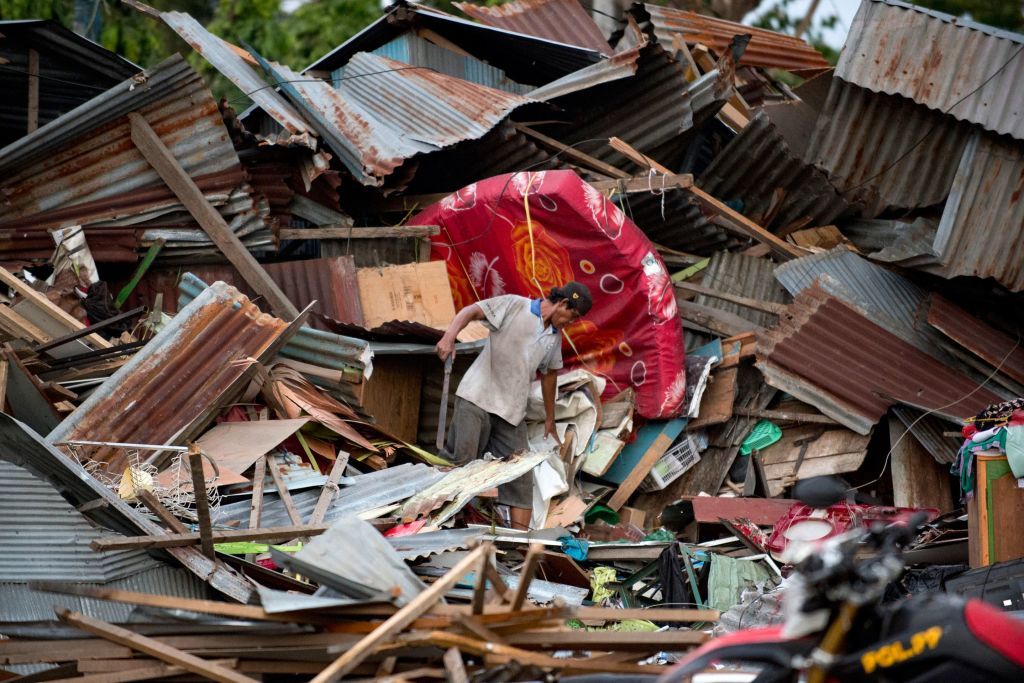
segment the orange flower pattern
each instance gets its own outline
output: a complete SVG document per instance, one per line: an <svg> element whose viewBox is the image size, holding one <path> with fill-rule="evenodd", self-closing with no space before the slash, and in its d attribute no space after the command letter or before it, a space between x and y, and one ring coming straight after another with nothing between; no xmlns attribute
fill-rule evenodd
<svg viewBox="0 0 1024 683"><path fill-rule="evenodd" d="M516 224L511 231L512 253L516 271L526 289L533 296L547 296L552 288L561 286L574 279L570 255L558 242L553 239L543 225L534 218L530 223L524 221ZM531 241L531 222L532 224L532 244Z"/></svg>

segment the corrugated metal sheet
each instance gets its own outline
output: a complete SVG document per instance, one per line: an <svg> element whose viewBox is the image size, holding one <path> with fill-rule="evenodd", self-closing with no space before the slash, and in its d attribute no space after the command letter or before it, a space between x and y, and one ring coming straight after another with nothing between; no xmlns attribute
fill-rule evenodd
<svg viewBox="0 0 1024 683"><path fill-rule="evenodd" d="M758 337L757 364L769 385L790 393L860 434L868 434L892 404L903 401L921 408L940 410L945 414L968 416L999 400L997 395L891 334L849 306L816 287L810 287L798 295L787 314L780 317L779 324Z"/></svg>
<svg viewBox="0 0 1024 683"><path fill-rule="evenodd" d="M644 43L618 53L609 58L586 67L557 80L532 90L528 93L532 99L547 101L605 83L636 75L641 50L648 43Z"/></svg>
<svg viewBox="0 0 1024 683"><path fill-rule="evenodd" d="M847 210L847 203L821 171L793 152L785 140L765 113L761 110L750 122L713 160L708 168L700 175L698 183L700 187L720 200L739 199L743 202L742 212L767 229L772 225L785 226L803 218L811 218L811 226L827 225ZM784 191L785 195L772 221L766 222L762 219L772 207L774 192L780 189Z"/></svg>
<svg viewBox="0 0 1024 683"><path fill-rule="evenodd" d="M370 51L373 54L407 64L426 67L455 78L511 93L526 94L532 87L513 82L502 70L468 55L458 53L439 46L414 33L406 33L380 47Z"/></svg>
<svg viewBox="0 0 1024 683"><path fill-rule="evenodd" d="M475 543L485 533L483 528L466 528L464 529L447 529L438 531L419 533L397 537L391 537L387 539L398 554L403 560L410 561L440 553L466 549Z"/></svg>
<svg viewBox="0 0 1024 683"><path fill-rule="evenodd" d="M939 464L950 464L954 461L962 443L962 439L946 437L943 432L954 431L952 423L944 422L921 411L897 405L892 407L893 413Z"/></svg>
<svg viewBox="0 0 1024 683"><path fill-rule="evenodd" d="M941 203L948 195L963 150L971 134L971 126L928 109L902 97L875 93L833 77L830 92L809 144L806 159L826 172L847 202L861 204L863 215L874 218L888 208L915 208Z"/></svg>
<svg viewBox="0 0 1024 683"><path fill-rule="evenodd" d="M188 14L179 12L165 12L160 15L164 21L224 76L237 86L240 90L283 127L292 138L287 143L301 143L315 149L315 142L308 139L312 132L303 116L273 88L268 85L237 51L237 48L210 33L197 21Z"/></svg>
<svg viewBox="0 0 1024 683"><path fill-rule="evenodd" d="M948 361L948 356L939 347L940 335L917 324L926 296L925 290L901 275L880 266L840 246L828 251L792 260L775 268L775 276L790 293L794 295L813 287L817 281L818 286L830 295L863 312L875 323L920 350L937 358Z"/></svg>
<svg viewBox="0 0 1024 683"><path fill-rule="evenodd" d="M356 476L342 478L339 492L328 508L323 521L327 522L390 505L403 500L424 489L442 478L444 474L435 468L422 464L403 464ZM214 523L225 525L237 523L244 527L248 525L251 502L247 499L221 505L212 513ZM290 524L287 512L276 494L267 494L262 508L261 525L265 527L286 525ZM292 493L292 498L295 508L303 519L307 519L312 512L320 495L320 488Z"/></svg>
<svg viewBox="0 0 1024 683"><path fill-rule="evenodd" d="M963 275L994 279L1011 291L1024 290L1024 193L1024 148L1020 142L979 132L967 143L938 227L933 250L942 265L929 269L947 278Z"/></svg>
<svg viewBox="0 0 1024 683"><path fill-rule="evenodd" d="M91 550L89 543L107 534L91 524L78 512L49 484L22 468L0 460L0 547L5 549L0 555L0 584L47 580L104 583L159 566L145 551L128 551L100 553ZM0 614L4 611L4 602L0 599ZM45 618L53 617L51 611Z"/></svg>
<svg viewBox="0 0 1024 683"><path fill-rule="evenodd" d="M0 151L0 191L4 218L0 228L39 231L54 227L122 218L157 209L168 210L181 205L130 140L130 128L124 115L135 110L144 116L198 186L218 204L225 203L219 194L227 195L242 182L244 175L215 101L203 81L180 57L175 56L137 77L124 82Z"/></svg>
<svg viewBox="0 0 1024 683"><path fill-rule="evenodd" d="M582 46L609 55L612 51L605 37L590 15L577 0L512 0L497 6L482 6L464 2L452 3L465 14L484 24L567 44Z"/></svg>
<svg viewBox="0 0 1024 683"><path fill-rule="evenodd" d="M436 33L478 59L503 71L517 83L540 86L601 60L601 52L487 26L469 21L403 0L397 0L381 18L311 65L304 72L312 70L332 72L346 64L358 52L373 51L402 34L419 29L426 29Z"/></svg>
<svg viewBox="0 0 1024 683"><path fill-rule="evenodd" d="M301 310L316 300L314 314L324 315L336 320L358 324L364 323L354 262L352 256L295 261L286 261L264 265L265 270L290 300ZM313 315L309 323L318 329L326 329L319 317Z"/></svg>
<svg viewBox="0 0 1024 683"><path fill-rule="evenodd" d="M5 93L0 103L0 145L5 145L27 134L28 92L28 49L35 49L39 56L39 103L38 124L44 125L92 98L98 93L140 71L139 67L51 20L0 21L0 57L4 60L0 75L0 92Z"/></svg>
<svg viewBox="0 0 1024 683"><path fill-rule="evenodd" d="M770 260L728 252L720 252L712 255L709 266L703 271L701 285L727 293L762 301L781 303L788 303L792 299L774 277L774 265ZM694 299L695 303L708 306L734 314L751 321L761 327L768 327L776 321L778 316L701 294Z"/></svg>
<svg viewBox="0 0 1024 683"><path fill-rule="evenodd" d="M129 536L144 534L165 533L162 527L139 514L118 497L115 492L101 484L78 462L55 449L25 425L6 414L0 412L0 459L23 468L47 482L84 515L101 526ZM167 548L168 553L177 559L191 572L239 602L247 603L254 592L248 581L221 563L209 560L196 548Z"/></svg>
<svg viewBox="0 0 1024 683"><path fill-rule="evenodd" d="M1019 87L1024 80L1024 59L1020 56L1024 43L1024 36L895 0L863 0L853 21L835 73L841 78L873 91L901 95L938 111L947 111L957 119L974 123L992 131L1024 140L1024 91Z"/></svg>
<svg viewBox="0 0 1024 683"><path fill-rule="evenodd" d="M678 35L691 45L701 43L713 49L719 57L725 54L733 37L739 35L750 34L752 38L740 60L739 65L786 69L792 71L829 69L830 65L820 52L803 40L764 29L682 10L651 4L635 6L633 12L642 26L645 21L652 22L654 35L667 47L671 47L674 36Z"/></svg>
<svg viewBox="0 0 1024 683"><path fill-rule="evenodd" d="M1019 341L1000 331L993 328L941 296L933 294L928 308L927 317L928 324L968 350L994 368L999 366L999 371L1017 382L1024 384L1024 349Z"/></svg>
<svg viewBox="0 0 1024 683"><path fill-rule="evenodd" d="M335 88L317 79L305 79L287 67L269 63L265 66L289 96L306 113L315 129L346 166L365 185L378 185L409 158L448 147L460 141L478 139L487 133L513 110L530 102L525 98L368 53L358 53L334 77Z"/></svg>
<svg viewBox="0 0 1024 683"><path fill-rule="evenodd" d="M640 151L650 154L667 165L673 165L686 147L682 134L701 122L693 107L691 89L702 94L718 80L717 72L709 73L693 85L686 80L680 64L658 45L653 43L640 49L635 76L604 83L554 99L552 103L577 114L572 122L562 130L548 133L566 144L578 144L585 140L604 139L614 136L621 138ZM606 145L592 143L580 150L602 161L621 167L636 168L620 154ZM700 112L704 118L713 116L725 101L721 100L713 107Z"/></svg>
<svg viewBox="0 0 1024 683"><path fill-rule="evenodd" d="M670 190L663 194L645 193L626 195L620 202L622 208L634 223L638 225L651 241L657 244L692 254L707 255L738 245L740 241L720 227L712 223L689 193L682 190Z"/></svg>
<svg viewBox="0 0 1024 683"><path fill-rule="evenodd" d="M99 387L46 438L51 444L78 439L150 444L180 444L207 420L214 418L217 407L246 375L251 364L245 359L261 358L287 329L287 323L264 313L236 290L223 283L215 283L200 294L134 356ZM102 463L111 474L120 474L127 463L124 450L105 447L79 447L78 455Z"/></svg>
<svg viewBox="0 0 1024 683"><path fill-rule="evenodd" d="M34 590L20 583L0 583L0 622L53 622L55 608L65 608L113 623L128 623L139 609L135 605ZM206 599L207 595L205 584L183 570L150 560L152 566L132 576L102 583L104 588L123 590L185 598ZM92 583L96 580L84 576L55 579L32 578L32 580L56 580L80 583Z"/></svg>
<svg viewBox="0 0 1024 683"><path fill-rule="evenodd" d="M371 376L373 353L368 342L364 340L340 335L303 325L278 352L280 356L315 365L320 367L343 372L353 370L367 379ZM183 309L209 287L204 281L192 273L184 273L178 282L175 274L171 296L165 296L165 301L174 300L173 287L177 288L178 310Z"/></svg>

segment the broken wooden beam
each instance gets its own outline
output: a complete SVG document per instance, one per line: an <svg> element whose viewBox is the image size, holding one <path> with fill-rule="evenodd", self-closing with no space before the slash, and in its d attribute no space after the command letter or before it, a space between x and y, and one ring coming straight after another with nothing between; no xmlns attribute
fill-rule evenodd
<svg viewBox="0 0 1024 683"><path fill-rule="evenodd" d="M299 311L248 250L221 215L209 202L195 183L144 117L137 112L130 112L128 116L130 123L132 142L188 211L196 220L216 246L236 269L252 290L265 299L272 312L281 319L292 320L298 317Z"/></svg>
<svg viewBox="0 0 1024 683"><path fill-rule="evenodd" d="M557 140L541 133L524 124L518 123L512 123L515 129L532 138L546 148L554 150L571 160L594 171L601 173L612 178L630 178L630 174L607 163L599 160Z"/></svg>
<svg viewBox="0 0 1024 683"><path fill-rule="evenodd" d="M707 287L699 284L679 281L674 283L675 288L734 303L744 307L777 315L782 315L790 308L785 304L760 300L741 296Z"/></svg>
<svg viewBox="0 0 1024 683"><path fill-rule="evenodd" d="M211 536L214 543L237 542L283 542L298 538L319 535L323 533L329 528L330 524L290 526L258 529L246 529L213 531ZM200 540L200 532L191 532L186 534L173 534L162 536L107 537L93 540L89 546L95 551L102 552L131 549L166 548L196 545Z"/></svg>
<svg viewBox="0 0 1024 683"><path fill-rule="evenodd" d="M753 408L735 407L733 412L736 414L751 417L755 417L772 420L805 423L832 425L840 425L837 421L832 418L822 414L816 413L802 413L790 411L770 410L766 409L762 410Z"/></svg>
<svg viewBox="0 0 1024 683"><path fill-rule="evenodd" d="M4 268L0 268L0 281L9 287L62 328L68 331L76 331L84 329L85 325L49 300L43 293L39 292ZM110 348L112 344L95 333L88 335L87 339L96 349Z"/></svg>

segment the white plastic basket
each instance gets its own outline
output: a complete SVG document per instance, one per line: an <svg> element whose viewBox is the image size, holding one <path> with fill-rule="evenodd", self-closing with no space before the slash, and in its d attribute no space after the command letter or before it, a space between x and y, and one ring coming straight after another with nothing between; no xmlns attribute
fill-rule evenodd
<svg viewBox="0 0 1024 683"><path fill-rule="evenodd" d="M684 433L680 438L656 463L641 484L640 489L646 492L661 490L674 481L699 461L700 457L697 444L689 434Z"/></svg>

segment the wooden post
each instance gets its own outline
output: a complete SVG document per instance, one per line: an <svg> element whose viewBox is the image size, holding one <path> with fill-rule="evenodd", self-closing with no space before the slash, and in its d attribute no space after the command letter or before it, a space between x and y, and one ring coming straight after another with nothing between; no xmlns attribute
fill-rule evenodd
<svg viewBox="0 0 1024 683"><path fill-rule="evenodd" d="M274 314L283 319L294 320L300 313L230 228L221 215L210 204L191 178L182 168L174 156L141 114L134 112L127 114L130 120L132 141L142 154L163 180L252 289L266 300Z"/></svg>
<svg viewBox="0 0 1024 683"><path fill-rule="evenodd" d="M232 670L207 661L161 642L109 623L68 610L62 609L57 612L60 619L64 622L113 642L154 657L172 665L178 666L208 679L225 683L255 683L253 679Z"/></svg>
<svg viewBox="0 0 1024 683"><path fill-rule="evenodd" d="M406 628L443 598L444 594L454 585L485 556L491 552L491 544L482 544L467 555L446 574L413 599L380 626L333 662L311 681L314 683L326 683L337 680L354 669L368 657L378 645L393 637Z"/></svg>
<svg viewBox="0 0 1024 683"><path fill-rule="evenodd" d="M946 467L939 465L931 455L907 429L902 421L893 415L889 419L890 441L892 450L891 457L891 473L893 486L894 504L900 507L935 508L943 512L949 511L953 508L950 479Z"/></svg>
<svg viewBox="0 0 1024 683"><path fill-rule="evenodd" d="M446 672L446 677L449 683L468 683L469 679L463 662L462 655L457 647L452 647L447 650L443 658Z"/></svg>
<svg viewBox="0 0 1024 683"><path fill-rule="evenodd" d="M27 133L31 133L37 129L39 124L39 55L36 49L28 49L28 91L27 114Z"/></svg>
<svg viewBox="0 0 1024 683"><path fill-rule="evenodd" d="M172 533L188 533L187 527L170 512L157 498L152 492L143 489L136 491L136 497L167 526Z"/></svg>
<svg viewBox="0 0 1024 683"><path fill-rule="evenodd" d="M212 538L212 532L206 488L206 483L202 465L202 454L197 444L190 443L188 457L191 470L193 489L200 533L201 548L204 555L214 561L216 556Z"/></svg>
<svg viewBox="0 0 1024 683"><path fill-rule="evenodd" d="M522 607L527 597L530 583L531 583L539 562L542 556L543 548L542 544L535 543L530 545L511 604L510 611L519 611Z"/></svg>
<svg viewBox="0 0 1024 683"><path fill-rule="evenodd" d="M322 522L331 503L335 497L338 491L338 483L347 465L349 454L345 452L339 452L331 471L327 482L323 487L319 498L315 507L307 521L307 525L316 525Z"/></svg>
<svg viewBox="0 0 1024 683"><path fill-rule="evenodd" d="M298 526L302 526L302 521L296 509L278 465L274 458L270 457L268 460L268 465L279 496L293 525Z"/></svg>

